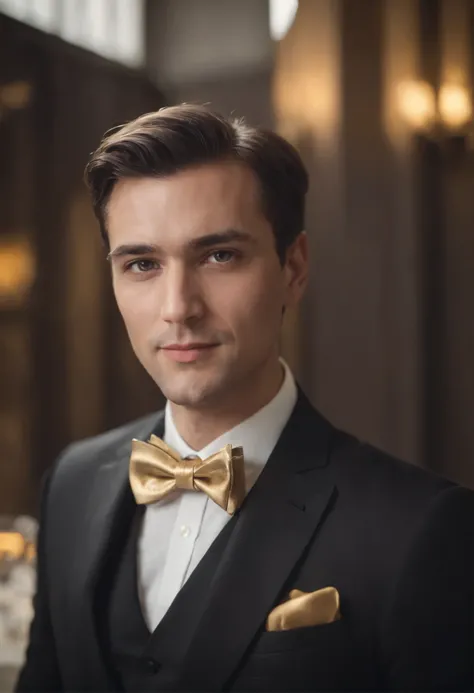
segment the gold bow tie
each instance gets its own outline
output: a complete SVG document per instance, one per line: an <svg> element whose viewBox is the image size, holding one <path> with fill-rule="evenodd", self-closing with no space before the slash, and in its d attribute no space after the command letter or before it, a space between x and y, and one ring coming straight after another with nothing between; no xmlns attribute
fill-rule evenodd
<svg viewBox="0 0 474 693"><path fill-rule="evenodd" d="M153 434L147 443L133 438L129 472L131 488L138 504L149 504L160 500L173 491L179 489L202 491L232 516L239 508L245 496L245 483L243 451L241 447L234 448L229 444L203 461L199 457L192 459L183 459L161 439Z"/></svg>

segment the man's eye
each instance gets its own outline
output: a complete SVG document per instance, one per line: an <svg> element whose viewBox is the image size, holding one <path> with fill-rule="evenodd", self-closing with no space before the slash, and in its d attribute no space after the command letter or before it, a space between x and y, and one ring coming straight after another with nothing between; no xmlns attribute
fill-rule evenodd
<svg viewBox="0 0 474 693"><path fill-rule="evenodd" d="M136 274L139 273L145 273L157 269L157 265L156 261L150 260L136 260L126 265L126 270Z"/></svg>
<svg viewBox="0 0 474 693"><path fill-rule="evenodd" d="M217 251L212 253L208 258L209 262L212 264L224 264L229 262L236 258L236 254L234 251L226 250Z"/></svg>

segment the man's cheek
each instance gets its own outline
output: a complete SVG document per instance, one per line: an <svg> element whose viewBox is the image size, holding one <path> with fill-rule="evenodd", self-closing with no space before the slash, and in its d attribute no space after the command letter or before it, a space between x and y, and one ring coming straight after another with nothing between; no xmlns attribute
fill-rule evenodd
<svg viewBox="0 0 474 693"><path fill-rule="evenodd" d="M262 290L250 297L246 296L242 302L243 304L243 319L249 322L249 320L257 324L261 324L262 326L270 321L272 315L275 311L275 303L278 295L277 291L273 291L269 286L261 288Z"/></svg>

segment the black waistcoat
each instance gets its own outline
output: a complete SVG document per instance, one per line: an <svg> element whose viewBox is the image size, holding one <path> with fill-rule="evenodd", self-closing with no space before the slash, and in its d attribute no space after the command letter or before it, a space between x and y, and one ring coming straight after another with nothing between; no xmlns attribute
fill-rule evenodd
<svg viewBox="0 0 474 693"><path fill-rule="evenodd" d="M150 675L156 673L158 665L144 655L147 644L150 638L150 633L144 619L138 595L137 568L137 543L142 513L137 511L128 530L125 544L116 560L114 569L109 565L109 587L103 626L105 631L103 641L106 645L108 658L117 684L124 691L148 690Z"/></svg>
<svg viewBox="0 0 474 693"><path fill-rule="evenodd" d="M177 686L181 675L180 666L203 613L203 609L215 571L234 524L230 521L219 535L178 594L155 631L150 634L142 613L138 592L137 567L137 545L144 508L128 507L122 517L121 526L116 534L117 540L116 550L110 553L97 596L98 611L102 614L99 624L104 655L113 681L114 690L132 692L171 691Z"/></svg>

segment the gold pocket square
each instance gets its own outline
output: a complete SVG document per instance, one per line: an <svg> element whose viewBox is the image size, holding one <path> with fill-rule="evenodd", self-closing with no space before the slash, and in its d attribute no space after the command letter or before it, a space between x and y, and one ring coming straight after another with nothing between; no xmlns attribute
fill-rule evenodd
<svg viewBox="0 0 474 693"><path fill-rule="evenodd" d="M340 619L340 606L339 593L335 587L327 587L310 593L295 589L289 593L289 599L276 607L268 614L266 625L266 631L283 631L306 627L328 624Z"/></svg>

